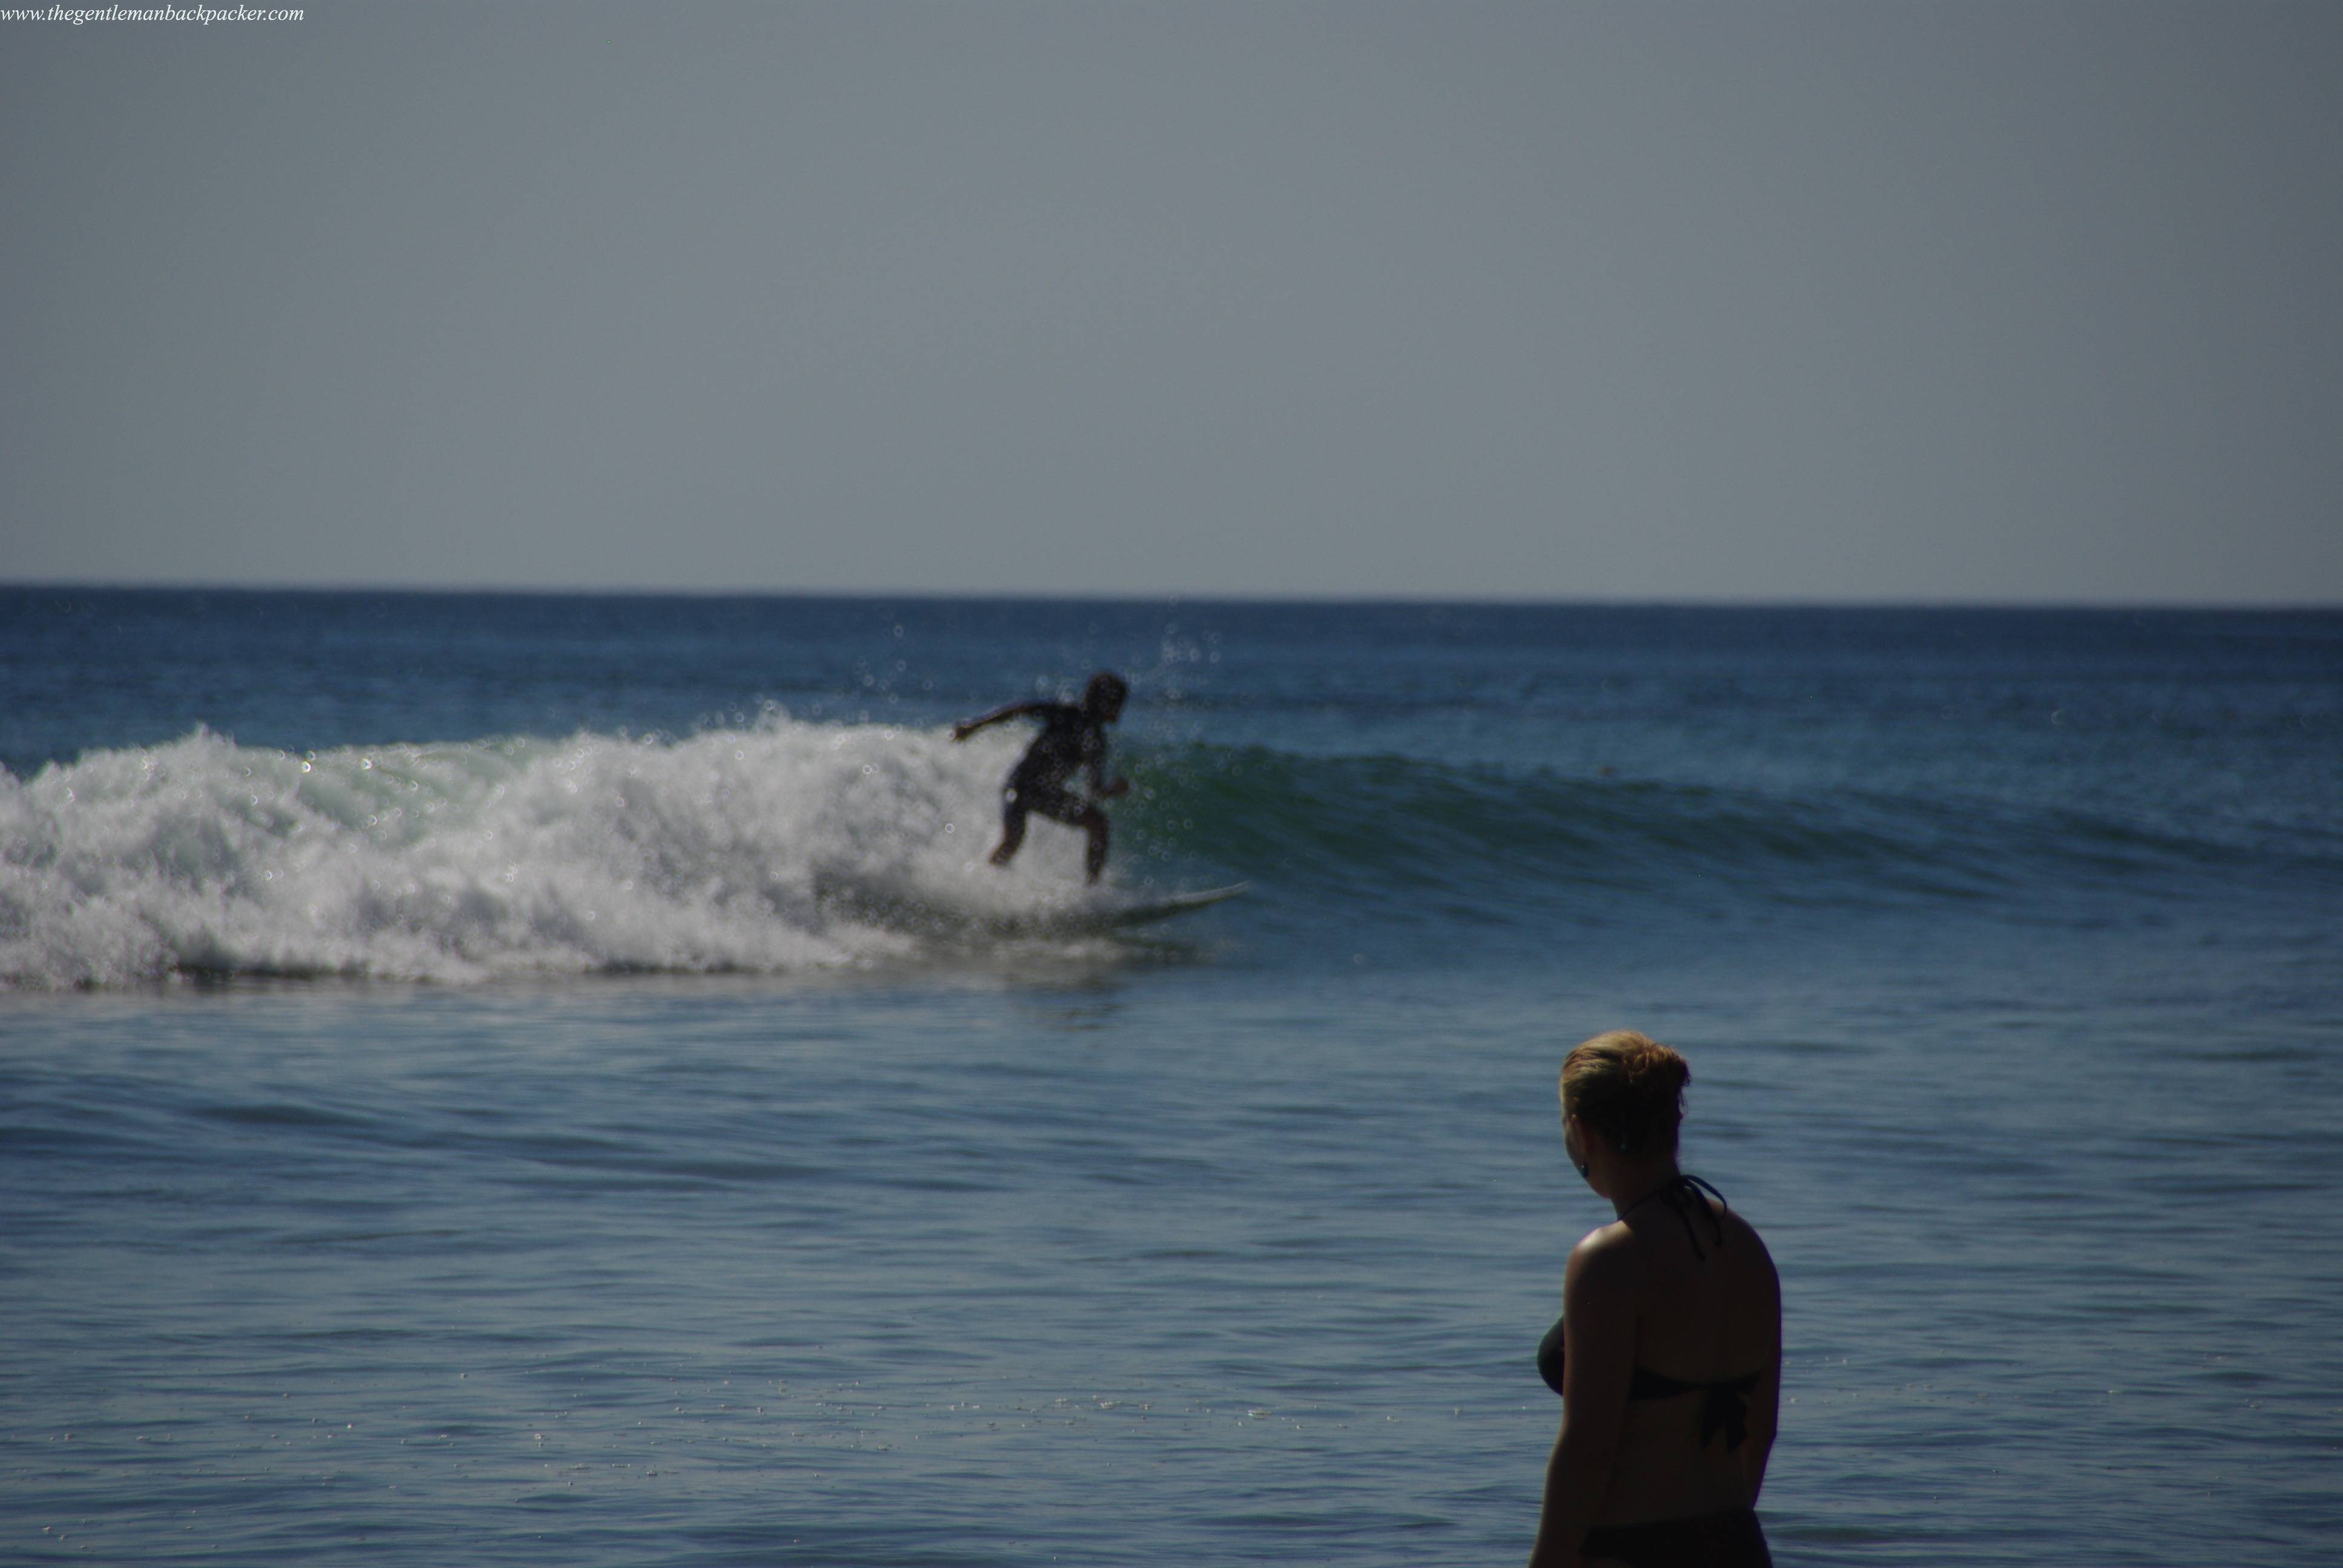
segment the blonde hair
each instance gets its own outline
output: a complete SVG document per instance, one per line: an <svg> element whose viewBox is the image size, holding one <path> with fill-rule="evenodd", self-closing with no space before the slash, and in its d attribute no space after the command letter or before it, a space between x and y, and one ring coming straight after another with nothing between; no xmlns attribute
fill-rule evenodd
<svg viewBox="0 0 2343 1568"><path fill-rule="evenodd" d="M1561 1071L1561 1093L1565 1114L1579 1116L1611 1141L1624 1156L1673 1155L1683 1112L1682 1095L1692 1076L1687 1063L1678 1052L1635 1030L1619 1030L1597 1035L1576 1046L1566 1057Z"/></svg>

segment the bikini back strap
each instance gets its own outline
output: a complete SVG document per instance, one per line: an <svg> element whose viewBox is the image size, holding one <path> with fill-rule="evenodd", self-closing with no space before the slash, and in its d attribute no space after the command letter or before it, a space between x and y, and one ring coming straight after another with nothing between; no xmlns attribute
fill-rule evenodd
<svg viewBox="0 0 2343 1568"><path fill-rule="evenodd" d="M1721 1248L1725 1240L1725 1231L1720 1218L1701 1201L1700 1193L1704 1191L1715 1197L1720 1206L1729 1206L1722 1192L1704 1180L1688 1173L1681 1173L1663 1190L1664 1200L1683 1223L1697 1258L1704 1261L1707 1254L1702 1246L1692 1219L1693 1211L1697 1209L1709 1220L1715 1245Z"/></svg>

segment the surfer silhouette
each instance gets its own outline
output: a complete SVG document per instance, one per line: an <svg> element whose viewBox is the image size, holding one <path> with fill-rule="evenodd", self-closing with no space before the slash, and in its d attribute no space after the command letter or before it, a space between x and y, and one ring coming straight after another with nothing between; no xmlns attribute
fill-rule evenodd
<svg viewBox="0 0 2343 1568"><path fill-rule="evenodd" d="M1088 881L1095 882L1102 872L1109 851L1110 822L1097 802L1126 794L1130 781L1119 776L1110 779L1104 771L1108 745L1103 727L1117 720L1129 693L1126 681L1111 672L1101 671L1091 677L1080 706L1035 700L1010 703L980 717L953 725L952 739L960 742L989 725L1013 718L1039 718L1043 727L1003 786L1002 839L989 858L994 866L1007 866L1021 844L1030 813L1085 829L1088 838L1085 863ZM1067 779L1082 769L1089 772L1092 799L1083 800L1066 788Z"/></svg>

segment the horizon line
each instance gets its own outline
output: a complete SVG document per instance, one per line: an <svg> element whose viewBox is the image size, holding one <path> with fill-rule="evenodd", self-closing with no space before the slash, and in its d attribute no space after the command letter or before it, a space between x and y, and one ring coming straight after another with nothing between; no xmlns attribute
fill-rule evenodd
<svg viewBox="0 0 2343 1568"><path fill-rule="evenodd" d="M773 588L346 582L258 583L221 580L154 581L0 578L0 592L196 593L415 597L670 598L715 600L807 599L1149 605L1384 606L1393 608L1625 608L1949 611L2326 613L2343 611L2343 600L2241 599L1906 598L1710 596L1671 597L1596 593L1576 597L1471 594L1248 592L1222 590L1119 591L837 588Z"/></svg>

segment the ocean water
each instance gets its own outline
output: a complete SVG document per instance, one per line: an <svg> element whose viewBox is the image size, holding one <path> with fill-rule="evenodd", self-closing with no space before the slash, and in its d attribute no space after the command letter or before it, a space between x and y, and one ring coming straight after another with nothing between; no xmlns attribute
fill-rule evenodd
<svg viewBox="0 0 2343 1568"><path fill-rule="evenodd" d="M1781 1563L2330 1563L2343 1513L2343 615L178 593L10 588L0 609L0 1561L645 1564L1483 1563L1525 1554L1557 1408L1532 1366L1570 1244L1606 1215L1562 1160L1552 1082L1571 1042L1625 1024L1677 1043L1694 1066L1684 1156L1765 1231L1785 1281L1785 1408L1761 1512ZM1009 872L982 864L1019 726L952 745L948 721L1105 668L1132 678L1109 887L1081 887L1078 834L1040 822ZM1101 934L1079 922L1102 901L1242 880L1244 897L1173 922Z"/></svg>

